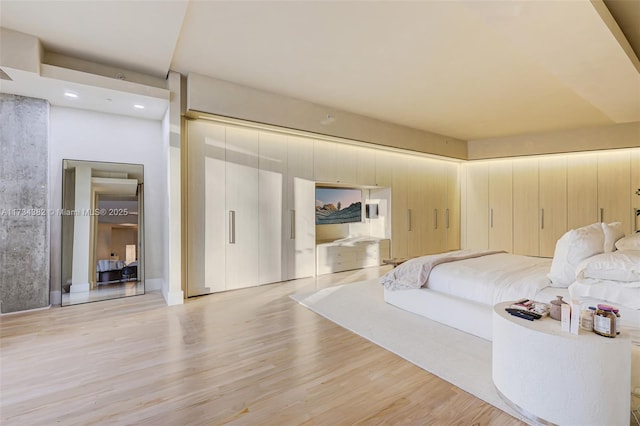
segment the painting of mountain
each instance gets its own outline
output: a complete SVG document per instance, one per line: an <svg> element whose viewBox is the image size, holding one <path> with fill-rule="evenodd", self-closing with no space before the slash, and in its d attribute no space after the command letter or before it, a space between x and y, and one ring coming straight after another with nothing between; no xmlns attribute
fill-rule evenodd
<svg viewBox="0 0 640 426"><path fill-rule="evenodd" d="M329 224L336 224L358 222L362 221L362 192L360 189L346 188L338 188L316 187L316 225Z"/></svg>

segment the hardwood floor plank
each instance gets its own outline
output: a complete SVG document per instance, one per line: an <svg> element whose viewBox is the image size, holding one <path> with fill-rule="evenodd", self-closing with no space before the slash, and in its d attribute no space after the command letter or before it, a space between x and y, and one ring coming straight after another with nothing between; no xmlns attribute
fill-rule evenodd
<svg viewBox="0 0 640 426"><path fill-rule="evenodd" d="M100 424L181 425L348 425L408 424L521 425L519 421L386 350L319 316L290 299L289 295L376 277L387 271L389 266L292 281L194 298L182 305L167 307L159 293L0 317L0 421L3 425Z"/></svg>

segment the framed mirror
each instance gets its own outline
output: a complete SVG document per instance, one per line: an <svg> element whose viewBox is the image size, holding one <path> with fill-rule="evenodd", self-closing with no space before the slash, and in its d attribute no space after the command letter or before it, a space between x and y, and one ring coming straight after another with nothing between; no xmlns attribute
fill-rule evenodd
<svg viewBox="0 0 640 426"><path fill-rule="evenodd" d="M62 236L62 264L61 268L62 306L144 294L144 210L143 206L144 170L143 165L137 164L98 162L64 159L63 165Z"/></svg>

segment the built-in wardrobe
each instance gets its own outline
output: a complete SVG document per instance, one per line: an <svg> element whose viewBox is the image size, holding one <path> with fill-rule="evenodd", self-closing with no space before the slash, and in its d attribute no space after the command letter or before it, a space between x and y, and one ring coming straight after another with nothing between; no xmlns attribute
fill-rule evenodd
<svg viewBox="0 0 640 426"><path fill-rule="evenodd" d="M471 161L463 165L463 201L465 205L463 223L463 246L468 248L504 250L516 254L547 257L553 257L556 242L566 231L597 222L621 222L627 235L637 230L639 220L636 213L640 207L640 196L636 192L640 187L640 149L622 149L609 151L565 154L494 160Z"/></svg>
<svg viewBox="0 0 640 426"><path fill-rule="evenodd" d="M363 189L363 201L380 204L380 217L351 225L356 234L391 240L391 257L416 256L460 248L460 162L428 157L421 154L380 149L351 141L340 141L277 129L266 129L205 119L188 119L185 128L185 190L187 292L188 297L316 275L316 263L315 184L332 184Z"/></svg>
<svg viewBox="0 0 640 426"><path fill-rule="evenodd" d="M188 297L315 275L315 227L313 165L313 142L308 139L201 120L188 120L186 126L186 192L187 242L186 246L187 292Z"/></svg>

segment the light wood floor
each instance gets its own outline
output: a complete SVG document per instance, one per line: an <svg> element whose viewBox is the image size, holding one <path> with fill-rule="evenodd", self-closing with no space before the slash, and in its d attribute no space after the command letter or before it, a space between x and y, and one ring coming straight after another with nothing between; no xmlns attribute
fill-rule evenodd
<svg viewBox="0 0 640 426"><path fill-rule="evenodd" d="M0 317L0 424L5 425L69 425L102 424L175 425L341 425L364 424L455 425L522 425L516 419L385 350L319 316L291 300L287 295L370 278L384 273L390 267L381 267L216 294L188 300L184 305L167 307L159 293Z"/></svg>

